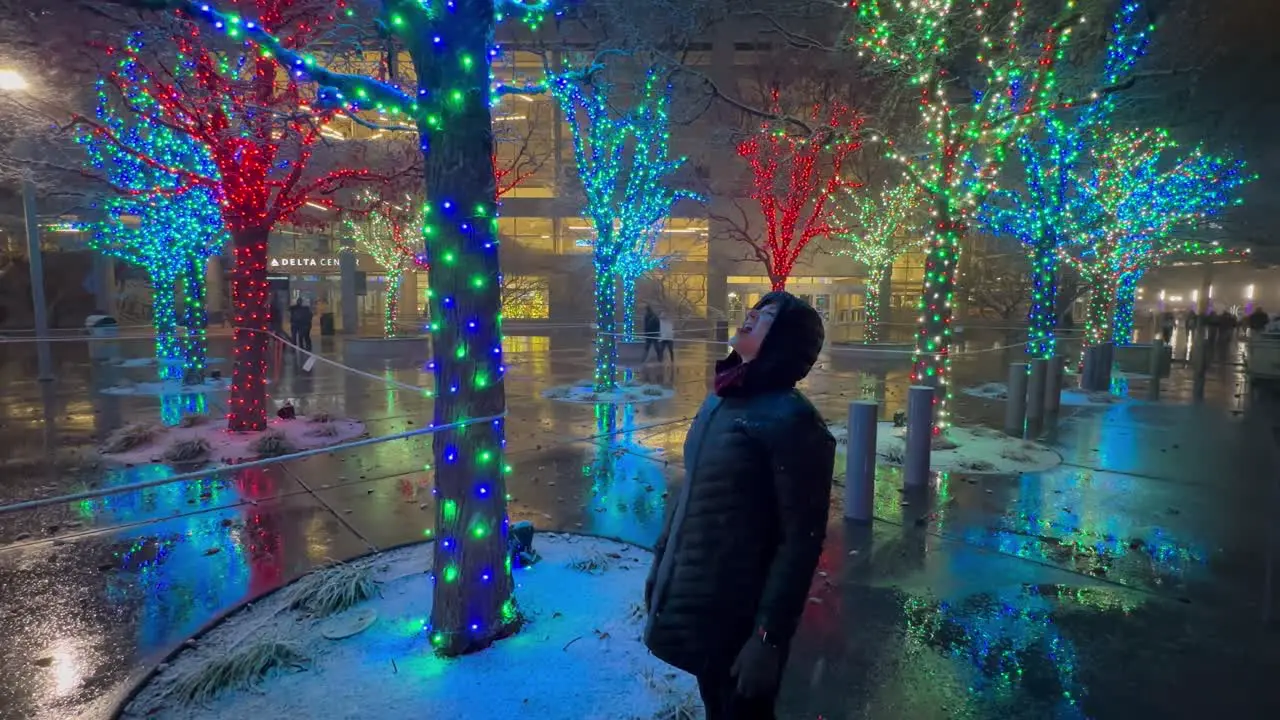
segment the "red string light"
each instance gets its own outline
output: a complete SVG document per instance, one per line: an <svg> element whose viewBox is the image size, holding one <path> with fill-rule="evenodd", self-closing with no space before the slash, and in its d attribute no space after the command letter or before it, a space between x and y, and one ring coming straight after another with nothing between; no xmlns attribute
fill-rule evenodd
<svg viewBox="0 0 1280 720"><path fill-rule="evenodd" d="M766 225L765 245L757 254L765 265L774 290L783 290L796 262L811 239L834 232L830 197L842 187L856 187L857 183L842 178L844 164L849 155L862 147L857 134L863 120L847 106L835 102L826 109L816 103L811 107L808 119L818 125L808 137L786 135L783 120L768 120L761 124L759 131L737 145L737 153L750 162L754 189L751 197L758 203ZM781 119L779 93L775 88L769 111Z"/></svg>

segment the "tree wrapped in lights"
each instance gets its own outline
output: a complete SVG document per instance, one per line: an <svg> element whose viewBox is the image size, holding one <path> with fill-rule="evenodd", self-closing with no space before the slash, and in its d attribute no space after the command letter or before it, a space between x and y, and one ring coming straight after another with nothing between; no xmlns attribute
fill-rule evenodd
<svg viewBox="0 0 1280 720"><path fill-rule="evenodd" d="M594 233L592 245L595 280L595 316L596 324L594 385L596 392L610 392L617 389L618 291L629 287L633 301L635 281L647 270L656 237L674 205L682 199L702 199L693 192L669 187L670 178L686 159L669 156L668 111L670 87L655 67L649 70L631 111L617 118L610 108L612 85L604 80L600 67L594 66L585 70L570 70L550 74L547 88L560 106L573 133L575 158L586 201L585 215L590 219Z"/></svg>
<svg viewBox="0 0 1280 720"><path fill-rule="evenodd" d="M1009 146L1044 110L1052 108L1058 91L1054 71L1077 23L1083 19L1076 9L1076 0L1061 0L1056 20L1040 34L1036 49L1027 50L1026 8L1020 0L1004 2L902 2L898 0L858 0L849 4L855 14L850 43L856 50L902 77L904 83L918 93L918 106L922 115L919 135L911 138L884 138L888 156L901 163L909 179L920 188L931 216L912 381L934 386L935 430L944 429L949 423L948 411L953 302L959 254L975 210L995 187L996 178ZM960 53L972 48L972 63ZM969 69L962 74L955 69L962 66Z"/></svg>
<svg viewBox="0 0 1280 720"><path fill-rule="evenodd" d="M175 174L183 189L204 188L218 197L223 221L233 243L232 291L235 353L227 426L232 431L263 431L267 423L266 370L270 307L266 265L270 230L309 203L333 207L332 193L350 181L386 178L368 170L337 170L319 175L307 172L322 128L339 112L304 94L299 74L281 64L275 52L263 52L244 42L247 33L274 33L280 49L303 47L341 10L344 0L253 0L242 3L257 19L213 20L214 26L240 45L229 45L205 36L195 21L175 20L177 31L164 41L173 44L177 53L146 53L140 35L133 36L128 44L106 51L118 63L106 79L126 109L204 147L216 172L170 165L131 145L106 125L91 118L80 118L96 139L135 155L143 164ZM191 15L209 17L215 10L205 3L181 3Z"/></svg>
<svg viewBox="0 0 1280 720"><path fill-rule="evenodd" d="M416 90L408 91L372 78L327 70L314 55L298 51L263 29L262 19L226 14L206 2L183 2L195 17L252 41L261 55L276 60L294 76L307 78L321 86L318 99L322 107L382 114L389 122L408 121L417 126L424 162L426 206L424 212L425 260L429 262L432 369L436 386L433 414L434 477L437 502L433 570L435 581L428 638L438 653L451 656L479 650L519 629L520 617L514 601L506 515L504 402L496 191L490 107L494 93L529 92L531 88L491 87L491 44L498 18L511 15L537 28L549 6L542 0L384 0L380 23L393 43L407 52L415 67Z"/></svg>
<svg viewBox="0 0 1280 720"><path fill-rule="evenodd" d="M1179 145L1163 130L1113 132L1089 151L1088 170L1080 187L1078 231L1082 232L1077 250L1066 257L1092 290L1085 317L1084 334L1086 347L1115 340L1115 316L1121 314L1120 326L1132 328L1132 291L1124 289L1128 307L1117 307L1116 299L1122 296L1122 286L1135 287L1139 277L1169 257L1226 253L1219 245L1174 239L1175 232L1195 228L1206 219L1239 202L1235 197L1237 189L1254 179L1242 161L1208 155L1200 147L1179 156Z"/></svg>
<svg viewBox="0 0 1280 720"><path fill-rule="evenodd" d="M204 310L204 267L207 259L220 253L225 237L217 197L206 187L185 185L181 173L167 168L185 168L215 178L217 170L203 145L145 116L121 116L100 94L95 120L123 143L155 162L149 162L94 133L83 133L78 137L87 152L89 171L102 177L116 193L100 206L106 220L91 224L90 246L95 250L146 270L153 290L153 325L156 336L155 358L163 379L198 383L203 379L206 357ZM181 324L186 326L186 335L180 334L177 298L179 290L183 296ZM150 99L138 96L133 101L144 104Z"/></svg>
<svg viewBox="0 0 1280 720"><path fill-rule="evenodd" d="M399 292L405 271L411 268L415 270L425 264L418 249L422 243L418 232L420 225L411 223L408 210L383 201L376 201L370 193L362 193L363 201L375 205L361 220L350 219L346 220L346 228L354 243L354 248L368 253L384 271L387 279L384 315L384 337L390 338L396 334Z"/></svg>
<svg viewBox="0 0 1280 720"><path fill-rule="evenodd" d="M864 330L864 343L879 342L883 302L882 291L891 274L893 264L902 254L921 248L925 241L924 236L910 234L918 227L913 216L918 212L921 195L919 188L914 183L905 182L883 187L874 197L861 190L847 190L837 205L839 216L835 224L840 228L833 236L843 244L836 253L866 265L868 270L865 295L866 323Z"/></svg>
<svg viewBox="0 0 1280 720"><path fill-rule="evenodd" d="M754 256L764 265L773 290L783 290L796 262L812 239L832 233L832 199L839 190L856 185L844 178L845 162L862 145L857 135L863 120L846 105L832 103L826 109L816 103L810 108L807 119L815 128L804 137L787 134L784 121L771 119L763 121L757 131L736 145L737 154L749 162L753 180L752 199L758 204L765 223L765 237L761 243L744 234L738 236L751 245ZM782 117L779 91L774 88L769 112Z"/></svg>
<svg viewBox="0 0 1280 720"><path fill-rule="evenodd" d="M1056 353L1056 339L1059 257L1078 237L1079 201L1082 166L1088 148L1104 140L1110 132L1110 119L1116 108L1116 96L1105 92L1079 109L1044 114L1040 129L1021 135L1015 142L1024 177L1023 190L1003 189L991 194L976 215L980 225L990 233L1016 238L1024 247L1032 266L1027 353L1034 358L1050 358ZM1098 86L1110 89L1130 80L1136 63L1145 54L1153 27L1139 21L1141 2L1128 2L1119 9L1111 28L1111 40L1104 55Z"/></svg>

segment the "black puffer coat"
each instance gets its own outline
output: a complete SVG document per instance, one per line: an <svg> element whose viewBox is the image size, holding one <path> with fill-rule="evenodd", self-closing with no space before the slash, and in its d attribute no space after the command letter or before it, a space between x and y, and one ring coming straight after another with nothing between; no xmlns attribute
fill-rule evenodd
<svg viewBox="0 0 1280 720"><path fill-rule="evenodd" d="M756 305L778 301L782 306L756 360L743 366L735 352L718 367L722 375L739 365L740 383L719 390L703 403L685 442L686 480L656 548L646 599L649 608L644 641L655 656L694 675L726 668L754 632L766 631L771 643L787 644L802 613L825 536L836 445L818 412L794 386L814 364L823 342L822 321L811 307L786 293L770 293Z"/></svg>

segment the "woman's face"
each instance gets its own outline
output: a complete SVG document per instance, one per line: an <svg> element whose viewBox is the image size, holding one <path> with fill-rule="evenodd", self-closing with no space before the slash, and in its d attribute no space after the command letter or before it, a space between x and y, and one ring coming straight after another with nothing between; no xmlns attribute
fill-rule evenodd
<svg viewBox="0 0 1280 720"><path fill-rule="evenodd" d="M744 322L730 342L730 346L746 361L750 361L756 358L769 331L776 317L778 310L777 303L771 303L759 308L754 308L747 313Z"/></svg>

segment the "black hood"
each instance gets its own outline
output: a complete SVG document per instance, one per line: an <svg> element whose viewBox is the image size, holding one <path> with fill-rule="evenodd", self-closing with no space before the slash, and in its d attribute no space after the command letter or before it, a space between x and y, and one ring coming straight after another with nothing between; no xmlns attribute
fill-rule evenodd
<svg viewBox="0 0 1280 720"><path fill-rule="evenodd" d="M784 291L774 291L763 296L752 308L757 310L771 303L778 306L777 314L756 358L745 366L742 381L736 384L742 392L748 394L760 391L792 388L809 373L819 356L825 340L825 333L822 319L818 312L802 299ZM717 363L717 373L725 372L743 364L742 357L733 350L728 357Z"/></svg>

